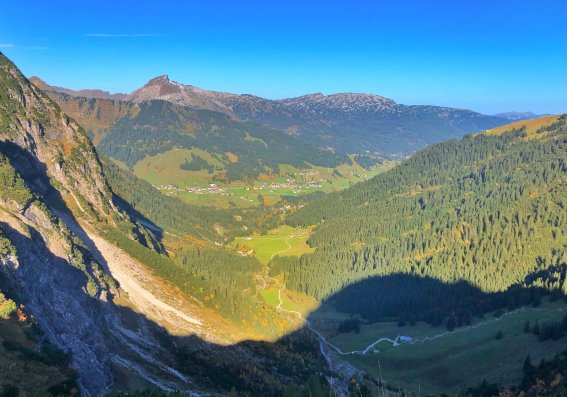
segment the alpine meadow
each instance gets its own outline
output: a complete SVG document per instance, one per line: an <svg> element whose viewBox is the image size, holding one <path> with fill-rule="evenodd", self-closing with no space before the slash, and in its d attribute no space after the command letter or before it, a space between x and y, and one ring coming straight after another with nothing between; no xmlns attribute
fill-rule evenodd
<svg viewBox="0 0 567 397"><path fill-rule="evenodd" d="M5 4L0 13L0 397L463 397L567 397L567 78L567 5L558 0L461 3L443 0L263 2L255 0L96 2L72 4L58 0L51 2L22 1Z"/></svg>

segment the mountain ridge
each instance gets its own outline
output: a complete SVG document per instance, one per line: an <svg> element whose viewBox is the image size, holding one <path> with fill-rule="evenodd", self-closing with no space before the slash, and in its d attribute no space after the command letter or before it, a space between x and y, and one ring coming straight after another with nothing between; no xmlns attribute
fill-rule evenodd
<svg viewBox="0 0 567 397"><path fill-rule="evenodd" d="M99 99L122 100L126 98L128 94L117 93L113 94L107 91L96 89L88 89L74 90L57 86L53 86L48 84L40 78L36 76L30 76L29 81L44 91L52 91L69 95L77 97L82 97L90 99Z"/></svg>
<svg viewBox="0 0 567 397"><path fill-rule="evenodd" d="M514 121L528 120L544 116L546 115L539 115L529 111L523 112L513 111L509 111L507 112L503 112L495 114L494 115L494 116L504 118L509 120L513 122Z"/></svg>
<svg viewBox="0 0 567 397"><path fill-rule="evenodd" d="M292 98L268 99L250 94L237 94L208 90L170 80L169 75L161 75L151 79L144 85L123 98L126 102L139 104L150 100L164 100L178 105L224 113L233 119L252 122L297 136L315 146L332 148L343 153L359 153L370 152L384 157L403 158L424 147L437 142L496 127L508 123L507 119L481 114L471 110L429 105L404 105L380 95L360 93L337 93L328 95L314 93Z"/></svg>

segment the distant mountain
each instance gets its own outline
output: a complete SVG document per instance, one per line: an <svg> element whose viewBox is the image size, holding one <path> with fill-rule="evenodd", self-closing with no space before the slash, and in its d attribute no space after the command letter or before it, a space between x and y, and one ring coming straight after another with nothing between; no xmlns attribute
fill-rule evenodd
<svg viewBox="0 0 567 397"><path fill-rule="evenodd" d="M240 95L206 90L172 81L165 75L154 78L124 99L136 103L157 99L161 99L181 105L218 111L240 120L252 121L296 135L317 146L330 147L343 152L363 152L368 151L387 156L397 156L404 157L430 144L456 137L460 137L467 133L486 130L507 123L508 119L480 114L474 111L435 106L407 106L377 95L350 93L324 95L319 93L281 100L272 100L250 95Z"/></svg>
<svg viewBox="0 0 567 397"><path fill-rule="evenodd" d="M29 80L36 86L44 91L52 91L67 94L72 96L88 98L88 99L95 98L101 99L122 100L128 96L120 93L112 94L106 91L95 89L88 89L78 90L78 91L60 87L54 86L49 85L39 78L40 77L33 76Z"/></svg>
<svg viewBox="0 0 567 397"><path fill-rule="evenodd" d="M532 112L504 112L500 113L494 114L495 117L502 118L506 119L510 121L514 121L527 120L539 117L543 116L542 115L538 115Z"/></svg>
<svg viewBox="0 0 567 397"><path fill-rule="evenodd" d="M167 75L163 75L152 79L144 86L134 91L124 98L126 101L138 103L159 99L174 103L179 105L211 110L233 115L232 111L225 103L230 97L238 97L238 95L205 90L189 85L183 85L179 83L171 81Z"/></svg>
<svg viewBox="0 0 567 397"><path fill-rule="evenodd" d="M301 168L313 165L334 168L340 164L349 162L347 156L312 146L280 131L252 123L236 121L225 114L203 109L194 109L159 100L140 103L135 115L118 119L97 147L104 153L132 167L148 156L153 156L175 149L187 149L198 148L212 155L216 160L207 161L195 154L192 158L201 162L188 167L216 174L216 179L220 181L244 180L248 178L255 179L262 173L271 172L278 173L283 164Z"/></svg>
<svg viewBox="0 0 567 397"><path fill-rule="evenodd" d="M289 165L300 168L318 166L333 168L339 165L351 162L346 155L307 143L296 136L291 136L279 130L263 126L257 123L240 121L226 111L220 112L220 103L199 96L201 91L185 85L181 92L175 90L176 84L167 82L166 76L150 81L148 91L159 93L171 100L142 100L138 103L124 101L78 97L55 91L41 81L35 80L39 87L67 113L85 127L100 151L112 158L133 167L147 156L153 156L175 149L201 149L213 157L201 164L193 164L194 171L208 172L218 181L231 181L249 178L255 179L262 173L278 173L281 165ZM180 104L191 100L201 106L189 106ZM136 98L138 94L134 92L128 98ZM192 155L186 155L188 161Z"/></svg>

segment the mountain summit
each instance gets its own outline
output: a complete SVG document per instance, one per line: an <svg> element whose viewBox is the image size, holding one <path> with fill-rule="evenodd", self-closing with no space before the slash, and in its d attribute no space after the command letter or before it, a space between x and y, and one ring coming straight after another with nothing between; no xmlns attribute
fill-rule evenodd
<svg viewBox="0 0 567 397"><path fill-rule="evenodd" d="M142 87L134 91L124 99L131 102L139 103L151 100L164 100L180 105L216 111L232 115L231 111L224 103L228 97L237 95L205 90L189 85L184 85L170 80L168 75L162 75L151 79Z"/></svg>

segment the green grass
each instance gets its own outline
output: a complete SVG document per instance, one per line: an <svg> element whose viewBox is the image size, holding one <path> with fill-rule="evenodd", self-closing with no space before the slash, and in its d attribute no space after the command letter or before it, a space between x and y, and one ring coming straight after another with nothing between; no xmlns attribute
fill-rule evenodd
<svg viewBox="0 0 567 397"><path fill-rule="evenodd" d="M270 287L260 291L260 294L265 302L267 304L273 307L276 307L279 303L278 295L278 291L279 289L275 287Z"/></svg>
<svg viewBox="0 0 567 397"><path fill-rule="evenodd" d="M164 193L177 196L181 199L191 204L224 208L234 207L243 208L256 208L260 203L259 196L264 197L264 204L274 205L281 201L281 196L290 196L297 197L318 191L327 193L347 188L353 184L370 178L392 167L394 163L386 162L382 165L367 170L357 165L342 164L336 168L343 176L335 175L332 168L313 166L302 169L285 164L279 164L279 172L268 175L261 175L256 181L234 181L230 183L223 183L214 179L229 162L225 153L210 153L199 148L183 149L177 148L152 156L148 156L138 162L133 169L135 175L156 186L175 185L181 188L188 187L207 187L210 183L214 183L226 190L226 195L204 193L200 194L164 191ZM292 189L278 189L262 188L263 183L270 183L284 182L289 179L293 180L300 184L304 184L308 181L316 180L321 182L321 187L304 187L299 192ZM180 166L190 159L192 155L198 155L217 170L212 173L206 170L194 171L181 170ZM299 174L305 171L319 171L318 175L304 178Z"/></svg>
<svg viewBox="0 0 567 397"><path fill-rule="evenodd" d="M310 313L316 310L319 306L319 302L312 298L307 295L293 291L283 290L281 294L282 300L282 304L281 308L285 310L295 311L301 313L304 318L308 317Z"/></svg>
<svg viewBox="0 0 567 397"><path fill-rule="evenodd" d="M214 166L222 166L223 164L217 159L208 153L200 149L194 148L190 150L186 149L172 149L166 152L158 154L154 156L148 156L137 163L134 167L134 174L152 184L157 185L162 185L175 184L181 186L206 186L212 178L212 174L205 170L197 171L185 171L180 168L181 164L185 163L186 159L190 160L192 154L196 154Z"/></svg>
<svg viewBox="0 0 567 397"><path fill-rule="evenodd" d="M360 335L353 333L336 335L336 324L341 318L340 314L333 314L332 310L315 318L331 320L334 316L334 322L329 322L326 328L321 321L316 324L329 337L329 341L345 351L361 350L377 339L384 337L394 338L398 335L407 335L418 339L417 343L393 347L387 342L375 347L381 352L375 354L342 356L343 358L377 378L381 377L391 385L424 395L428 393L445 393L453 395L486 380L504 386L516 385L521 379L523 362L528 353L535 364L543 358L548 359L567 348L567 337L554 341L538 342L536 335L523 333L524 323L529 319L532 325L538 320L540 325L553 321L559 321L567 311L565 303L547 303L536 309L530 307L505 315L495 321L495 316L488 316L472 325L477 328L463 327L436 339L419 342L425 338L446 333L445 327L432 327L421 322L415 326L397 327L396 323L378 323L361 327ZM500 341L494 337L501 330L504 336Z"/></svg>
<svg viewBox="0 0 567 397"><path fill-rule="evenodd" d="M267 235L255 236L237 237L231 246L244 246L248 247L254 251L254 255L262 264L267 264L273 256L278 255L282 256L297 255L314 251L306 242L311 232L309 228L294 228L286 225L270 231Z"/></svg>

